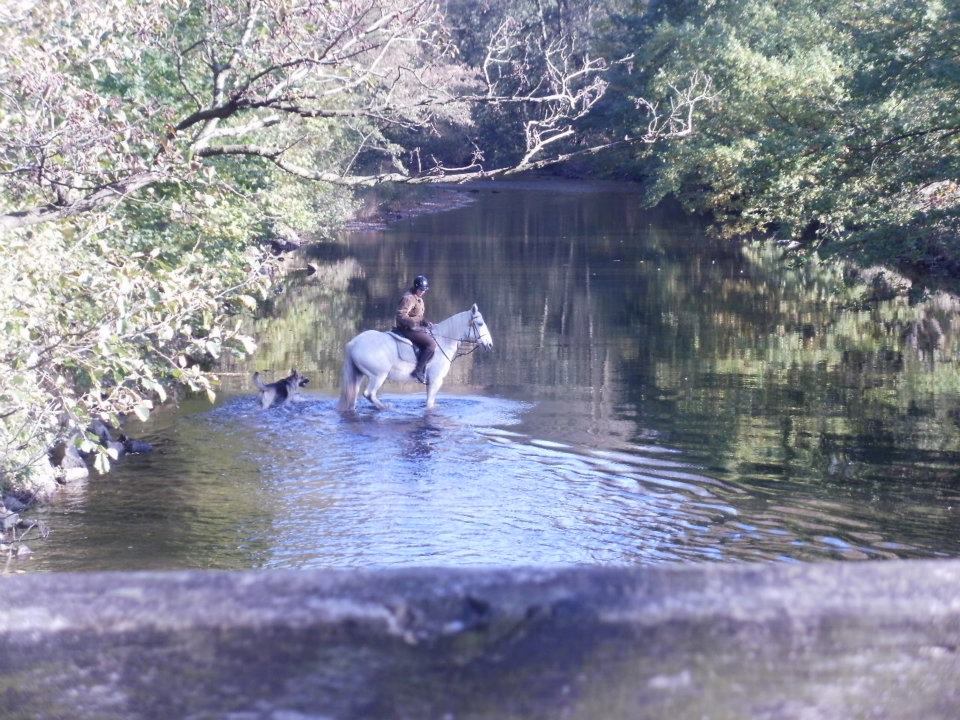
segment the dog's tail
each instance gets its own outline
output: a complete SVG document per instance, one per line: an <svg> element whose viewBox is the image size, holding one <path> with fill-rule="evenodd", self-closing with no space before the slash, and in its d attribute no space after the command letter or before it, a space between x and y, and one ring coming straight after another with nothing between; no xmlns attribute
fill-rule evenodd
<svg viewBox="0 0 960 720"><path fill-rule="evenodd" d="M255 372L253 376L253 381L257 388L261 391L266 390L266 386L260 378L260 372Z"/></svg>
<svg viewBox="0 0 960 720"><path fill-rule="evenodd" d="M350 355L350 349L349 344L345 350L342 373L341 392L337 410L344 411L350 411L354 409L363 375L362 374Z"/></svg>

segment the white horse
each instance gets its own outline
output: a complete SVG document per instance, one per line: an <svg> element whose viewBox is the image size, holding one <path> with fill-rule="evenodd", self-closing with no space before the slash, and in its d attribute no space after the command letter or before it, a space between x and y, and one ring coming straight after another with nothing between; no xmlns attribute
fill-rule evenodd
<svg viewBox="0 0 960 720"><path fill-rule="evenodd" d="M345 349L339 409L345 411L354 410L362 380L366 377L368 382L363 395L380 410L387 407L378 397L377 393L385 381L412 382L411 372L415 369L416 360L412 343L406 339L388 332L368 330L356 336L346 344ZM461 343L468 343L488 349L493 347L493 339L475 303L471 309L461 312L433 325L429 330L437 344L437 350L426 368L428 409L434 406L436 396L451 366L452 361L457 357Z"/></svg>

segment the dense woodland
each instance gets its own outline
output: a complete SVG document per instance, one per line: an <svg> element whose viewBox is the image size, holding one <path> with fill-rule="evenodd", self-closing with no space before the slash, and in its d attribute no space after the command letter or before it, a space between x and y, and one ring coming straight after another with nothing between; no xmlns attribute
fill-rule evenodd
<svg viewBox="0 0 960 720"><path fill-rule="evenodd" d="M946 1L774 0L648 2L539 0L500 2L397 0L198 2L43 0L32 5L0 5L0 323L0 481L41 482L48 449L64 439L94 451L94 439L83 432L94 416L115 422L123 412L145 417L176 386L214 394L213 367L224 355L254 351L241 323L267 295L276 266L266 241L293 232L323 240L354 210L356 187L505 177L535 170L642 181L651 205L669 196L715 219L717 233L732 239L758 235L790 244L799 258L812 253L895 267L922 288L959 289L960 7Z"/></svg>

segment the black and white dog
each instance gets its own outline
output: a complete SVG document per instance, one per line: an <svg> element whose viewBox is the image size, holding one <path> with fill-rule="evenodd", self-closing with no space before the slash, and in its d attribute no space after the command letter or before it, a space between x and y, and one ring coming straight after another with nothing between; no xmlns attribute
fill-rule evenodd
<svg viewBox="0 0 960 720"><path fill-rule="evenodd" d="M260 378L260 372L254 372L253 380L260 392L261 409L267 409L275 404L281 404L294 397L301 387L309 383L309 379L301 374L295 367L289 376L273 383L264 383Z"/></svg>

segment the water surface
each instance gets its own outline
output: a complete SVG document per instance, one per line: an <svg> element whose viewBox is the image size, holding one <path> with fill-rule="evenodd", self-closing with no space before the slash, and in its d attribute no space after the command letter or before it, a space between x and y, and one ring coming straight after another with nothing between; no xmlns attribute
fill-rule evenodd
<svg viewBox="0 0 960 720"><path fill-rule="evenodd" d="M960 376L957 372L954 307L944 299L912 306L903 301L872 302L836 268L788 266L775 248L736 245L711 238L702 222L666 208L645 211L631 187L555 183L495 185L472 191L472 205L396 223L385 230L355 231L303 258L322 265L319 275L296 274L282 286L255 328L262 349L248 364L227 364L217 406L193 399L133 430L158 445L156 454L125 459L110 476L93 478L59 502L33 513L53 528L25 570L449 565L618 564L701 561L787 561L960 555ZM388 412L365 407L346 417L333 410L343 343L361 329L389 326L399 293L420 272L429 275L428 314L434 321L478 303L493 333L496 351L457 360L434 412L424 412L422 391L387 385ZM247 378L254 368L282 375L294 365L313 378L303 402L261 412Z"/></svg>

